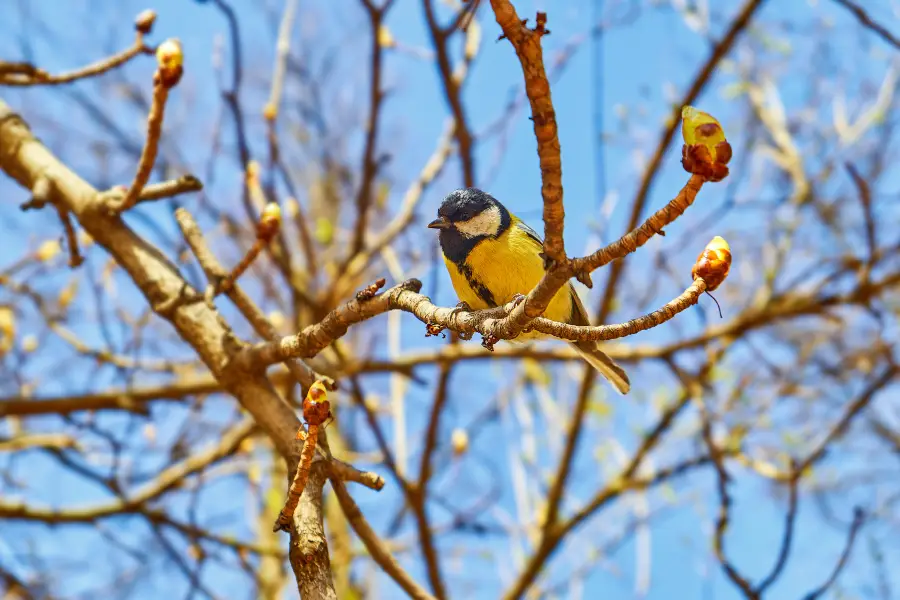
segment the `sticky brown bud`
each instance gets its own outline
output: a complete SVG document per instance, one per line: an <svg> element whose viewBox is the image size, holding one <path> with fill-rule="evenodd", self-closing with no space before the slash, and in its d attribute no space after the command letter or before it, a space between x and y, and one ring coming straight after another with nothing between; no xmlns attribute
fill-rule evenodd
<svg viewBox="0 0 900 600"><path fill-rule="evenodd" d="M715 236L699 255L692 271L692 277L695 281L698 277L703 279L707 286L706 291L713 291L727 278L732 261L732 257L729 244L721 236Z"/></svg>
<svg viewBox="0 0 900 600"><path fill-rule="evenodd" d="M325 384L321 381L316 381L310 388L302 404L304 420L311 425L322 425L331 415L330 408L330 404L327 399L327 390Z"/></svg>
<svg viewBox="0 0 900 600"><path fill-rule="evenodd" d="M705 177L709 181L720 181L729 175L729 170L726 166L732 156L732 149L725 136L723 128L717 119L709 114L698 110L691 106L684 106L682 110L682 134L684 142L682 163L686 171Z"/></svg>
<svg viewBox="0 0 900 600"><path fill-rule="evenodd" d="M156 12L150 9L148 9L141 12L135 19L135 29L142 34L146 35L151 33L156 17Z"/></svg>

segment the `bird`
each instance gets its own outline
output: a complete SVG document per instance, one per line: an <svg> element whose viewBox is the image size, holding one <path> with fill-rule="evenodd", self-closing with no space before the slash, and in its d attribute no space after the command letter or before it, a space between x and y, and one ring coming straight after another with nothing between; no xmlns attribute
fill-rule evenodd
<svg viewBox="0 0 900 600"><path fill-rule="evenodd" d="M544 276L543 240L534 230L513 214L499 201L488 193L477 188L469 187L450 192L443 200L437 212L437 218L426 226L438 230L441 252L454 289L460 301L474 311L501 306L531 291ZM620 394L627 394L630 389L628 374L598 347L596 341L569 342L584 360L605 377ZM589 317L571 281L558 291L542 316L552 320L580 326L590 326ZM521 333L514 341L525 341L549 337L537 331Z"/></svg>

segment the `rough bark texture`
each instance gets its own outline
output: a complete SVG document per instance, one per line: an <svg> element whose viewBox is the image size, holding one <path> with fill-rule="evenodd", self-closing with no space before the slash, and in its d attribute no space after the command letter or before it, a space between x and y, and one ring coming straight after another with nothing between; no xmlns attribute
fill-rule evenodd
<svg viewBox="0 0 900 600"><path fill-rule="evenodd" d="M302 600L337 600L332 576L328 546L324 531L322 507L323 503L322 497L324 484L327 478L324 462L316 462L312 468L298 508L294 515L294 526L291 536L289 559L298 582Z"/></svg>

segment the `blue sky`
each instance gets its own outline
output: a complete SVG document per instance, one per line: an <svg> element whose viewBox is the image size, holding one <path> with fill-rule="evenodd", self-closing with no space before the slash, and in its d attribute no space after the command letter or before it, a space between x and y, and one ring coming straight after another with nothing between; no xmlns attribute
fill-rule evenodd
<svg viewBox="0 0 900 600"><path fill-rule="evenodd" d="M634 23L620 26L603 36L602 98L595 97L591 48L584 44L553 88L562 151L569 253L578 254L621 235L646 157L652 152L671 102L680 96L709 49L709 39L689 29L671 9L644 9ZM53 72L87 61L97 50L123 47L130 42L130 23L141 2L33 2L33 20L22 25L22 12L11 3L0 5L0 56L19 56L25 47L33 60ZM170 101L168 125L182 134L171 139L194 172L202 174L219 101L211 62L216 36L225 32L225 23L211 5L178 0L153 2L159 15L153 39L180 37L186 54L186 76ZM676 492L708 494L664 513L651 529L652 585L646 599L696 598L726 600L739 597L710 557L710 522L715 506L711 471L675 484ZM399 202L404 188L430 154L448 114L435 71L425 60L389 52L385 82L392 91L386 102L382 146L391 150L392 201ZM859 55L855 23L829 1L769 2L749 36L775 39L764 58L773 63L788 113L805 103L802 70L822 49L807 42L803 32L833 18L836 89L857 85L845 75ZM758 236L767 226L763 214L732 211L711 230L685 240L686 233L710 216L731 191L727 182L704 187L697 204L659 244L673 244L668 257L679 278L656 281L647 305L659 305L686 287L694 257L714 234L728 237L738 261L758 259ZM519 112L497 171L488 172L495 161L496 144L484 143L477 153L478 181L491 181L489 191L540 231L540 178L528 110ZM728 543L731 559L751 576L760 577L772 562L781 533L783 506L759 480L739 477L732 491L736 506ZM626 403L616 399L614 416L588 424L575 472L574 496L583 499L598 485L602 471L592 454L606 436L634 444L633 426L651 422L651 395L665 385L665 370L659 365L642 365L631 377L642 383ZM514 53L506 42L496 43L497 25L484 10L481 51L464 93L472 129L478 133L495 120L522 81ZM801 506L794 557L771 598L797 599L826 576L842 546L844 532L824 525L810 497ZM366 40L347 33L365 27L363 13L318 0L300 10L310 10L300 27L315 30L318 37L348 50L330 88L347 102L367 89L363 78L353 78L353 60L365 55ZM494 598L499 590L495 574L509 549L496 539L468 537L458 574L451 559L444 563L454 597ZM508 363L458 368L450 386L455 395L443 424L444 437L492 402L511 372ZM264 85L272 68L272 23L256 14L257 2L233 2L241 19L246 81ZM738 80L731 61L717 73L696 105L720 118L737 152L746 132L740 131L746 104L727 95ZM548 57L585 29L591 18L591 1L552 2L516 2L520 15L547 8L553 34L544 40ZM3 98L28 115L38 102L41 114L78 132L92 127L68 97L53 90L3 91ZM586 580L583 598L634 598L635 545L629 541L613 557L620 574L597 568ZM71 505L103 497L97 489L74 481L62 493L48 489L61 475L48 461L32 455L26 469L43 490L35 496L50 504ZM1 264L12 262L35 237L55 231L52 215L4 215L0 229L14 241L0 252ZM407 46L430 46L418 2L398 0L387 22L396 37ZM495 422L484 428L474 446L472 473L485 467L507 479L505 456L495 456L493 439L510 439L520 431ZM30 119L41 137L81 173L97 175L95 157L70 136ZM676 137L653 187L648 207L654 210L668 201L685 181ZM628 342L652 343L697 331L713 318L714 306L704 299L700 307L680 316L676 325L640 334ZM384 528L393 519L397 496L390 485L380 494L354 489L356 499L374 525ZM39 553L95 541L84 528L55 531L56 549L36 527L14 524L4 530L37 540ZM430 217L446 191L460 185L459 167L454 161L424 199L419 211L421 223ZM134 227L152 239L176 232L169 219L147 226L164 207L149 207L131 220ZM219 167L207 193L212 197L234 199L237 179L233 166ZM439 304L455 304L447 275L440 269L420 275ZM558 581L584 558L584 543L558 551L551 580ZM41 396L118 381L86 374L80 381L55 381L38 390ZM882 47L874 43L870 60L857 65L857 75L880 81L888 63ZM432 389L413 387L408 395L412 431L418 431ZM757 176L736 193L738 204L778 193L778 188ZM432 347L441 342L421 337L421 324L407 317L403 326L404 349ZM115 104L109 113L127 132L140 132L142 114ZM154 578L157 587L134 592L134 598L160 598L184 588L182 582ZM240 578L224 569L208 568L203 576L227 589L240 589ZM716 2L711 38L716 39L738 2ZM123 71L131 81L148 82L154 66L149 59L130 64ZM603 115L603 130L611 134L599 161L593 117L599 101ZM604 514L584 528L590 538L628 513L619 506L611 517ZM641 274L653 272L649 251L629 264L629 276L641 286ZM107 178L116 183L128 181L133 165L120 159L111 163ZM182 406L153 409L156 423L176 422L185 415ZM229 417L233 408L228 399L218 399L205 408L212 419ZM23 201L23 192L0 180L0 193L9 208ZM259 120L251 119L252 147L262 157L266 145ZM243 97L248 114L257 114L263 95L251 89ZM577 388L570 381L557 388L560 402L570 403ZM747 163L750 176L763 171L766 162L755 153ZM228 480L213 496L230 498L241 482ZM75 328L88 339L101 339L88 319ZM721 294L726 314L742 300L730 295L726 285ZM613 315L618 321L632 318L637 307L626 303ZM605 277L597 275L588 306L596 306ZM386 377L370 377L370 389L384 393L389 385ZM45 21L60 46L48 45L37 24ZM419 561L406 559L404 564L424 583L425 575ZM451 475L442 475L432 484L438 491L455 485ZM379 581L380 598L394 598L396 590L386 581ZM598 164L602 164L607 198L598 198ZM873 15L888 17L887 2L873 2ZM470 401L465 390L475 384L488 392ZM212 497L205 508L211 520L222 506ZM850 569L843 576L848 583L869 573ZM136 520L127 522L137 540L144 529ZM82 575L84 585L98 575L97 566ZM621 135L623 109L628 113L629 133ZM500 505L512 512L512 498L506 493ZM369 326L383 336L384 319ZM249 524L234 524L235 533L245 532ZM682 453L690 440L672 443ZM124 25L110 34L106 22ZM234 140L229 127L225 128L225 144ZM47 369L51 358L30 368ZM796 22L793 32L778 24ZM652 494L653 506L665 504ZM437 521L447 516L436 507ZM778 56L786 43L791 52Z"/></svg>

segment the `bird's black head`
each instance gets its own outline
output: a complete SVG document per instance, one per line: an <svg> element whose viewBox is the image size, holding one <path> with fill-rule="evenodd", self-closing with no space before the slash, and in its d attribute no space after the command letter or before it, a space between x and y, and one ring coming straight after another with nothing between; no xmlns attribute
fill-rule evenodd
<svg viewBox="0 0 900 600"><path fill-rule="evenodd" d="M488 238L496 238L510 227L511 219L510 214L501 203L489 194L476 188L466 188L453 191L445 197L438 211L438 218L428 224L429 228L440 230L439 238L443 252L451 260L456 263L464 261L469 252L480 242Z"/></svg>

